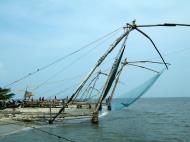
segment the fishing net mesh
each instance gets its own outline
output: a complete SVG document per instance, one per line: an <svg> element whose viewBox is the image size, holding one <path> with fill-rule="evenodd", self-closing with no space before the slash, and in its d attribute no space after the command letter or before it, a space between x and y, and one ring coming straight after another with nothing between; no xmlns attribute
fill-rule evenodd
<svg viewBox="0 0 190 142"><path fill-rule="evenodd" d="M125 97L127 97L127 100L126 98L125 103L121 103L126 107L127 107L136 101L151 88L154 84L164 71L165 70L161 71L162 72L158 73L143 83L137 87L131 90L130 92L126 93Z"/></svg>

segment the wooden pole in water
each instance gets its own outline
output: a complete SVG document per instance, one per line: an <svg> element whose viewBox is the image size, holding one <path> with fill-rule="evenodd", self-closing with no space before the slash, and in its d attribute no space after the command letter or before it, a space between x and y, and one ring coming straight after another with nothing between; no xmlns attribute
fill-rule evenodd
<svg viewBox="0 0 190 142"><path fill-rule="evenodd" d="M102 105L103 100L105 99L110 90L114 80L115 80L118 70L121 60L123 56L123 54L125 50L125 43L130 32L130 31L134 30L132 28L128 28L126 33L129 33L125 35L124 40L119 51L113 64L107 79L101 95L99 98L92 116L92 123L98 123L98 112Z"/></svg>
<svg viewBox="0 0 190 142"><path fill-rule="evenodd" d="M120 76L124 66L124 65L123 63L119 71L118 72L117 76L115 80L115 84L114 85L110 96L108 102L108 110L111 110L111 103L113 96L115 93L116 88L119 81ZM127 61L126 58L125 61Z"/></svg>
<svg viewBox="0 0 190 142"><path fill-rule="evenodd" d="M13 117L15 117L15 107L13 107Z"/></svg>
<svg viewBox="0 0 190 142"><path fill-rule="evenodd" d="M50 120L52 120L52 109L51 111L52 103L50 99Z"/></svg>

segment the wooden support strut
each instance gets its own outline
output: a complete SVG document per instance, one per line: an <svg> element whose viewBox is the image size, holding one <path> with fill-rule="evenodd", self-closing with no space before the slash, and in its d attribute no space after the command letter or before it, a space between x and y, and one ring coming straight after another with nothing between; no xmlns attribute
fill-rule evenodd
<svg viewBox="0 0 190 142"><path fill-rule="evenodd" d="M132 29L129 28L127 31L128 31L125 37L122 45L114 62L111 69L108 77L104 87L101 95L97 103L95 110L92 115L92 123L98 123L98 112L101 107L103 101L106 97L113 83L113 82L115 79L120 63L125 49L125 43L129 34Z"/></svg>
<svg viewBox="0 0 190 142"><path fill-rule="evenodd" d="M109 99L108 102L109 100L108 105L108 110L111 110L111 104L113 96L115 93L116 88L119 81L120 76L124 66L124 64L122 64L118 72L117 73L117 77L116 77L114 85ZM126 59L125 60L126 62Z"/></svg>

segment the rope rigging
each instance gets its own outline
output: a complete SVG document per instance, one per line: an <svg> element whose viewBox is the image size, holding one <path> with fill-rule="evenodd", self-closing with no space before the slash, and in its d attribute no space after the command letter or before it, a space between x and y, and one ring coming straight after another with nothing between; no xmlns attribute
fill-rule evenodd
<svg viewBox="0 0 190 142"><path fill-rule="evenodd" d="M135 64L128 63L127 65L133 66L136 67L144 68L144 69L152 71L156 73L160 73L159 72L153 69L139 65L135 65Z"/></svg>
<svg viewBox="0 0 190 142"><path fill-rule="evenodd" d="M190 48L188 47L189 48L185 48L177 50L164 54L162 55L165 57L166 57L177 54L178 53L185 52L183 51L188 51L189 50L190 52ZM153 58L148 58L151 59L157 59L159 57L151 57Z"/></svg>
<svg viewBox="0 0 190 142"><path fill-rule="evenodd" d="M43 85L48 85L57 84L62 82L74 80L81 77L82 76L86 74L84 73L83 73L70 77L64 79L52 81L45 84ZM39 88L41 86L37 85L32 89L30 90L35 90Z"/></svg>
<svg viewBox="0 0 190 142"><path fill-rule="evenodd" d="M82 55L77 58L70 63L68 64L60 70L51 76L46 80L38 85L36 85L38 86L33 89L36 90L40 87L44 85L49 81L57 76L62 72L67 70L68 69L73 65L75 64L83 58L88 55L90 54L88 53L92 53L92 51L98 47L109 39L113 37L117 32L116 30L114 33L110 34L112 36L108 37L109 35L106 37L108 38L104 38L106 39L104 40L98 44L96 45L91 49L90 49L87 51Z"/></svg>
<svg viewBox="0 0 190 142"><path fill-rule="evenodd" d="M110 35L120 30L121 28L120 26L119 28L99 38L95 40L80 48L60 58L46 65L41 67L34 71L29 73L18 79L4 86L4 88L11 86L21 81L26 79L27 78L36 74L48 68L61 61L64 60L69 57L85 49L91 45L99 41L100 41Z"/></svg>
<svg viewBox="0 0 190 142"><path fill-rule="evenodd" d="M97 72L97 75L89 83L84 91L83 91L83 93L80 95L80 99L82 99L85 95L87 99L87 96L89 95L90 92L90 95L91 95L91 93L92 93L93 89L98 79L98 80L101 73L101 71ZM77 94L76 97L74 98L74 101L76 98L77 97ZM90 85L93 83L93 86ZM92 90L90 91L90 89ZM91 88L92 88L92 89ZM87 93L86 93L87 92ZM86 93L86 94L85 93Z"/></svg>

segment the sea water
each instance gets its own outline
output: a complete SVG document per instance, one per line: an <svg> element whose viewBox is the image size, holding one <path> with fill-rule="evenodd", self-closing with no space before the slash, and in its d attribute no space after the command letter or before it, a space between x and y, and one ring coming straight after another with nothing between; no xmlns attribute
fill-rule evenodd
<svg viewBox="0 0 190 142"><path fill-rule="evenodd" d="M35 129L22 129L18 131L6 135L0 136L0 142L53 142L70 141L68 140L79 142L139 142L190 142L190 98L151 98L147 99L141 99L136 102L127 108L122 109L120 102L125 102L125 99L115 99L113 103L112 111L100 118L100 121L98 125L92 124L88 121L77 123L62 124L44 125ZM63 138L59 138L53 135L50 135L44 132L44 131L61 136ZM3 127L6 128L2 125L0 128L0 132L3 131ZM7 127L13 127L13 124L6 126Z"/></svg>

